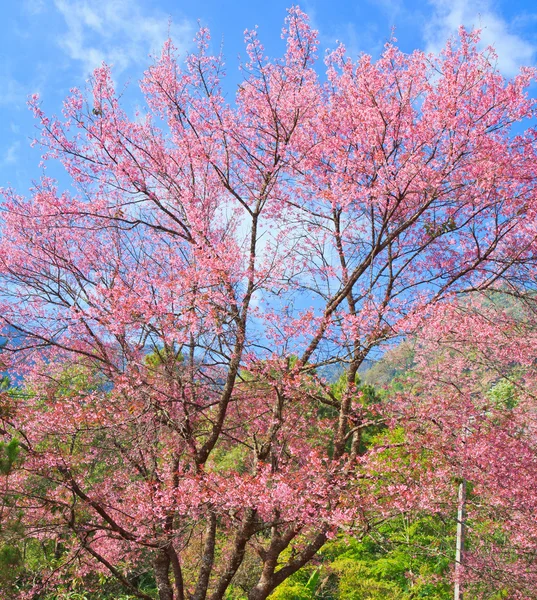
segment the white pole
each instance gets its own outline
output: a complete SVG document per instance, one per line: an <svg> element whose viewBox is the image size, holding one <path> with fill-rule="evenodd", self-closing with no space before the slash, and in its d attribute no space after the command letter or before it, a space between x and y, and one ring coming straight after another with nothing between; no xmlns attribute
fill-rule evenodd
<svg viewBox="0 0 537 600"><path fill-rule="evenodd" d="M466 501L466 481L463 479L459 485L458 500L457 525L456 542L455 575L454 600L463 600L462 580L462 573L465 537Z"/></svg>

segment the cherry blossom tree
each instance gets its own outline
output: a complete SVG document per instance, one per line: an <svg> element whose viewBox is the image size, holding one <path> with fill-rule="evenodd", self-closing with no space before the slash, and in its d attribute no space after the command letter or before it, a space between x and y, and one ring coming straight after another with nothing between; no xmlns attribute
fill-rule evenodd
<svg viewBox="0 0 537 600"><path fill-rule="evenodd" d="M486 598L500 591L507 598L534 599L537 582L537 572L534 559L537 539L535 525L537 469L536 425L536 307L534 294L504 303L501 294L497 292L487 297L478 296L435 308L416 343L416 367L409 386L392 404L394 423L404 422L404 459L412 464L427 464L426 469L414 470L414 478L399 476L393 462L392 482L407 503L444 516L453 516L453 498L459 483L464 481L468 492L465 499L466 527L469 544L462 555L461 586L473 598Z"/></svg>
<svg viewBox="0 0 537 600"><path fill-rule="evenodd" d="M249 600L262 600L311 559L332 535L367 527L379 485L363 488L369 456L361 443L361 431L370 423L356 383L359 366L379 346L416 328L430 308L458 294L526 281L535 262L535 131L519 123L534 116L535 104L526 93L536 73L528 68L508 82L496 69L493 49L478 50L478 34L464 31L437 56L402 52L390 42L377 62L365 55L351 62L342 46L327 55L325 79L316 70L317 35L300 9L292 8L282 33L287 45L282 59L268 60L254 30L246 33L247 59L235 98L229 102L222 89L223 59L209 54L209 32L200 29L197 52L181 63L170 40L140 83L147 105L134 117L124 111L107 65L95 70L88 94L73 89L63 108L63 118L46 116L36 96L30 102L40 124L44 161L60 161L73 182L67 191L45 174L27 198L5 189L0 246L0 313L7 342L2 355L20 392L2 395L1 432L7 443L16 438L21 454L3 477L5 513L23 510L28 536L59 540L63 550L55 568L44 574L31 594L61 581L62 573L113 575L134 597L151 598L140 584L140 569L153 572L160 600L223 599L248 555L254 573L246 591ZM345 365L345 383L335 392L322 375L324 364Z"/></svg>

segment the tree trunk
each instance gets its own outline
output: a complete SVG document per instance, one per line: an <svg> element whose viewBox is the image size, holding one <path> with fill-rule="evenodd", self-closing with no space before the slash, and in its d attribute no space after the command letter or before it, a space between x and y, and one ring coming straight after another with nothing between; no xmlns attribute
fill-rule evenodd
<svg viewBox="0 0 537 600"><path fill-rule="evenodd" d="M207 518L206 533L203 554L199 571L198 581L194 593L191 597L191 600L205 600L207 595L211 573L214 564L216 541L217 520L215 514L210 513Z"/></svg>
<svg viewBox="0 0 537 600"><path fill-rule="evenodd" d="M273 590L273 586L268 582L261 580L248 594L248 600L265 600L268 596Z"/></svg>
<svg viewBox="0 0 537 600"><path fill-rule="evenodd" d="M185 600L184 582L180 563L179 558L171 542L167 550L171 564L174 575L175 591L177 595L176 600Z"/></svg>
<svg viewBox="0 0 537 600"><path fill-rule="evenodd" d="M154 560L154 572L159 596L159 600L174 600L173 589L171 585L169 576L170 558L166 550L163 549L158 551L158 553Z"/></svg>
<svg viewBox="0 0 537 600"><path fill-rule="evenodd" d="M265 563L264 569L256 586L249 591L248 600L265 600L274 589L289 577L295 573L309 561L325 543L327 538L325 532L318 533L314 539L292 560L275 572L278 557L281 553L289 544L293 536L288 531L289 539L280 538L272 544L273 548L269 549Z"/></svg>

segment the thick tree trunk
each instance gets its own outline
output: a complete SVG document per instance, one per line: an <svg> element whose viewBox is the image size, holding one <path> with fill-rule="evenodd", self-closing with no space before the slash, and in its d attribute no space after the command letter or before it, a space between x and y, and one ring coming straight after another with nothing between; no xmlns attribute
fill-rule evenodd
<svg viewBox="0 0 537 600"><path fill-rule="evenodd" d="M174 575L175 589L176 595L176 600L185 600L184 582L180 563L179 558L171 542L167 550L169 555L172 568Z"/></svg>
<svg viewBox="0 0 537 600"><path fill-rule="evenodd" d="M211 573L213 568L215 555L217 521L216 516L211 512L207 518L206 533L203 553L200 566L198 580L194 593L191 597L191 600L205 600L207 595Z"/></svg>
<svg viewBox="0 0 537 600"><path fill-rule="evenodd" d="M290 536L288 541L281 537L271 544L272 548L269 549L262 574L256 586L249 591L248 600L265 600L275 588L305 565L317 552L324 544L327 538L325 532L320 532L316 536L297 556L275 572L278 557L283 549L287 547L292 538ZM291 536L290 532L287 533Z"/></svg>
<svg viewBox="0 0 537 600"><path fill-rule="evenodd" d="M251 589L248 595L248 600L265 600L273 590L274 588L271 581L261 579L253 589Z"/></svg>
<svg viewBox="0 0 537 600"><path fill-rule="evenodd" d="M159 600L174 600L173 589L171 585L169 576L170 560L169 554L164 549L158 551L158 553L154 560L154 572L159 596Z"/></svg>
<svg viewBox="0 0 537 600"><path fill-rule="evenodd" d="M235 538L233 549L230 555L227 568L223 573L218 581L209 600L221 600L225 595L227 589L236 573L243 561L246 549L246 545L253 532L253 525L256 512L252 509L247 509L243 523Z"/></svg>

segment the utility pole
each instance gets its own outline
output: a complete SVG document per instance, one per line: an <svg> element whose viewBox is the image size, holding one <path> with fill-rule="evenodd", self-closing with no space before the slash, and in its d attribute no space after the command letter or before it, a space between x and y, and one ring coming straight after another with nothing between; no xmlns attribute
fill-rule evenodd
<svg viewBox="0 0 537 600"><path fill-rule="evenodd" d="M458 499L457 525L456 542L455 575L454 600L463 600L462 579L462 573L464 552L465 534L466 508L466 480L463 479L459 484Z"/></svg>

